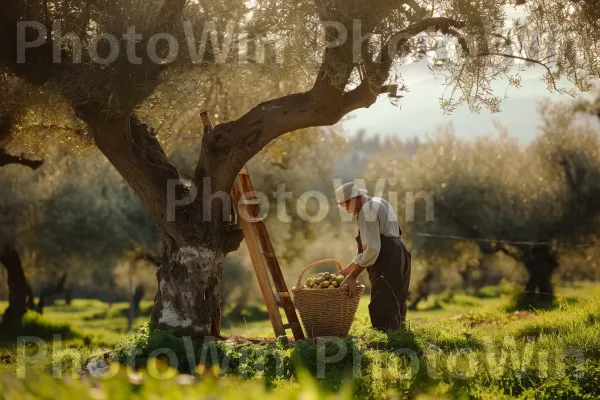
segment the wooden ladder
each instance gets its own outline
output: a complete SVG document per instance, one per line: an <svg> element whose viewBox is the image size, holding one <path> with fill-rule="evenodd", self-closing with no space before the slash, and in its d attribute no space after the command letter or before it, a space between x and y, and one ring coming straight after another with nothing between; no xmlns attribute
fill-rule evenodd
<svg viewBox="0 0 600 400"><path fill-rule="evenodd" d="M244 238L249 251L259 285L268 313L276 337L286 336L286 329L290 329L295 340L303 340L305 337L286 283L282 273L260 210L260 203L254 192L247 168L245 165L237 176L231 191L232 200L237 216L237 220L244 234ZM213 131L213 125L207 112L202 112L201 116L203 124L209 131ZM278 300L284 310L288 322L284 324L278 305Z"/></svg>

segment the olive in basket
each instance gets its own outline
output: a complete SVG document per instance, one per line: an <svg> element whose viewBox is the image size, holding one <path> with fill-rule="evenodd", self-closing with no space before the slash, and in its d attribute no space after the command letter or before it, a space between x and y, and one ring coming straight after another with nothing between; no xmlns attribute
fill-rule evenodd
<svg viewBox="0 0 600 400"><path fill-rule="evenodd" d="M334 289L339 288L345 277L341 274L326 272L322 272L313 277L307 278L305 282L305 287L313 289L325 289L329 288Z"/></svg>

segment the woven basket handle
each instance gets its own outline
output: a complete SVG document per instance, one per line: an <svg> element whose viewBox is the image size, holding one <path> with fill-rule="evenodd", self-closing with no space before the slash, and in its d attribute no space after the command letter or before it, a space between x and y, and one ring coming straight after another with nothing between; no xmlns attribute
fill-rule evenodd
<svg viewBox="0 0 600 400"><path fill-rule="evenodd" d="M343 267L339 260L335 259L325 259L315 262L314 262L307 266L301 273L298 279L296 286L298 289L302 287L301 282L304 274L307 270L322 264L332 262L337 264L338 270L342 271Z"/></svg>

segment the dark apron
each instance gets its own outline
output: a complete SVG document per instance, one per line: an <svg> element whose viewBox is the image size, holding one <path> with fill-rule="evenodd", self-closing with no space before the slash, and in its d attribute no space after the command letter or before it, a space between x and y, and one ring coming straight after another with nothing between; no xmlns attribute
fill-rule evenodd
<svg viewBox="0 0 600 400"><path fill-rule="evenodd" d="M376 329L386 331L402 329L406 318L408 296L411 271L411 254L407 249L403 241L399 238L380 235L381 241L381 249L375 264L367 268L371 287L371 299L369 305L369 310L372 326ZM359 255L363 250L362 241L359 234L356 238Z"/></svg>

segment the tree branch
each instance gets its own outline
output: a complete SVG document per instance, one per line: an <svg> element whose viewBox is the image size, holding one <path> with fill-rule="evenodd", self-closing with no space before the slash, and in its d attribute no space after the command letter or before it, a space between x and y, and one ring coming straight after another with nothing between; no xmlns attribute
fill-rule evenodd
<svg viewBox="0 0 600 400"><path fill-rule="evenodd" d="M32 170L36 170L43 165L43 160L30 160L24 157L24 155L18 156L14 156L7 153L4 149L0 149L0 167L3 167L7 165L16 164L31 168Z"/></svg>
<svg viewBox="0 0 600 400"><path fill-rule="evenodd" d="M450 34L456 37L463 51L466 55L469 55L470 53L467 42L463 35L459 32L452 28L447 29L449 35Z"/></svg>
<svg viewBox="0 0 600 400"><path fill-rule="evenodd" d="M496 252L501 252L512 258L517 261L522 261L523 257L523 256L519 250L508 248L505 244L501 242L497 242L495 248Z"/></svg>
<svg viewBox="0 0 600 400"><path fill-rule="evenodd" d="M414 12L420 14L425 15L427 11L426 8L418 4L418 1L414 0L404 0L404 3L410 7Z"/></svg>
<svg viewBox="0 0 600 400"><path fill-rule="evenodd" d="M86 1L83 12L82 21L80 28L80 35L79 37L83 40L86 36L86 31L90 21L90 1L92 0L86 0Z"/></svg>
<svg viewBox="0 0 600 400"><path fill-rule="evenodd" d="M159 266L160 266L162 262L160 256L155 255L150 253L140 252L136 254L134 258L134 262L145 261L149 263L153 264L158 267Z"/></svg>
<svg viewBox="0 0 600 400"><path fill-rule="evenodd" d="M353 43L351 39L347 40L338 47L326 49L323 61L313 87L306 92L289 95L262 103L255 107L237 120L218 125L210 135L205 135L203 140L200 161L195 172L193 182L198 188L204 177L210 177L217 180L212 190L228 192L238 172L244 164L270 142L283 134L304 128L333 125L350 112L357 109L371 106L376 100L381 88L388 78L393 61L399 50L404 49L409 39L422 32L431 29L447 33L450 27L461 28L466 24L447 18L427 18L393 35L384 45L376 61L363 59L367 65L366 75L358 86L351 90L345 91L356 65L353 55Z"/></svg>
<svg viewBox="0 0 600 400"><path fill-rule="evenodd" d="M188 0L164 0L164 3L161 8L160 13L161 18L167 23L174 23L180 17L185 6Z"/></svg>
<svg viewBox="0 0 600 400"><path fill-rule="evenodd" d="M526 57L518 56L509 54L492 52L484 52L476 55L476 57L495 56L500 56L508 58L520 60L540 65L548 71L550 79L552 85L556 91L561 92L557 86L552 72L548 66L542 62L538 60Z"/></svg>

